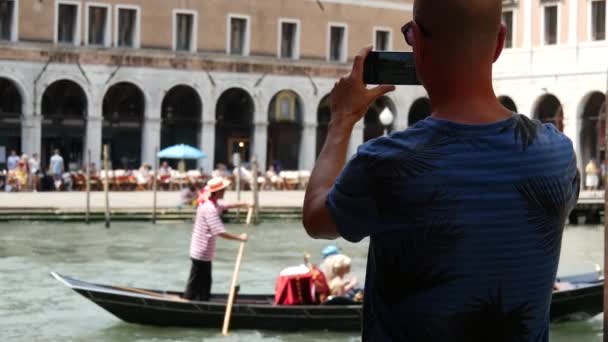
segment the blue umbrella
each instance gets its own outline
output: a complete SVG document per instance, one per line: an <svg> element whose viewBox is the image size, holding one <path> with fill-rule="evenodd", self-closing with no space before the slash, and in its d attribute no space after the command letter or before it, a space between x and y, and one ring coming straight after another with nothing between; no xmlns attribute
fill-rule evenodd
<svg viewBox="0 0 608 342"><path fill-rule="evenodd" d="M203 159L208 156L202 151L194 147L188 145L180 144L179 145L175 145L164 149L157 154L158 158L177 159Z"/></svg>

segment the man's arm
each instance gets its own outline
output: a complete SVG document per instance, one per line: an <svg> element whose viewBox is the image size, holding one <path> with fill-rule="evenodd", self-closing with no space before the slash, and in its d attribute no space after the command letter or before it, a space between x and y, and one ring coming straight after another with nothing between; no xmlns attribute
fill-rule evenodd
<svg viewBox="0 0 608 342"><path fill-rule="evenodd" d="M229 240L245 242L247 241L248 237L246 233L243 233L239 235L231 234L232 233L222 232L224 233L220 233L219 236L227 240Z"/></svg>
<svg viewBox="0 0 608 342"><path fill-rule="evenodd" d="M336 179L340 174L345 165L348 146L354 125L363 118L369 107L376 99L389 92L394 90L394 86L382 85L368 90L363 81L363 64L367 55L371 50L371 46L364 49L355 57L351 73L347 76L340 79L335 85L331 93L331 120L326 141L312 172L305 196L303 212L303 224L309 236L320 239L335 239L339 237L336 226L325 203L328 195Z"/></svg>
<svg viewBox="0 0 608 342"><path fill-rule="evenodd" d="M234 203L223 205L221 206L226 210L240 208L248 208L253 206L253 204L247 202L244 202L240 203Z"/></svg>

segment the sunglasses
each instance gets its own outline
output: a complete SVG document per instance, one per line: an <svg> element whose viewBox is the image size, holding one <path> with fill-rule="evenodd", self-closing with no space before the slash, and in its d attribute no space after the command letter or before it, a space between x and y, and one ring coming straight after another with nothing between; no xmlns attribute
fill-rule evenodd
<svg viewBox="0 0 608 342"><path fill-rule="evenodd" d="M415 41L413 28L415 23L418 27L423 36L430 38L431 36L428 30L427 31L424 27L412 20L402 26L401 31L407 44L413 47Z"/></svg>

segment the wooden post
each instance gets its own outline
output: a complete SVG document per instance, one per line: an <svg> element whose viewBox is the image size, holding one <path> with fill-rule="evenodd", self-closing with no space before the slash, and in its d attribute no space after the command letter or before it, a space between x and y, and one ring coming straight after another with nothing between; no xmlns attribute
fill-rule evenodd
<svg viewBox="0 0 608 342"><path fill-rule="evenodd" d="M252 181L253 209L254 207L254 220L255 224L259 224L259 202L258 181L257 183L258 175L258 165L257 156L253 155L251 159L252 175L253 180Z"/></svg>
<svg viewBox="0 0 608 342"><path fill-rule="evenodd" d="M233 162L234 160L236 170L237 170L235 178L236 185L237 199L237 203L240 203L241 199L241 161L240 154L235 153L234 155L233 153ZM240 208L237 208L237 221L240 220Z"/></svg>
<svg viewBox="0 0 608 342"><path fill-rule="evenodd" d="M157 156L159 151L157 146L155 149L154 163L153 182L153 204L152 219L152 223L156 225L157 200L157 188L158 166L158 158Z"/></svg>
<svg viewBox="0 0 608 342"><path fill-rule="evenodd" d="M110 173L109 175L108 150L108 146L106 143L103 147L103 159L105 175L104 180L104 184L105 206L105 227L110 229L110 219L109 196L109 181Z"/></svg>
<svg viewBox="0 0 608 342"><path fill-rule="evenodd" d="M86 188L86 207L85 220L86 224L89 224L90 220L90 173L91 155L91 151L87 150L86 166L85 170L86 174L85 176Z"/></svg>
<svg viewBox="0 0 608 342"><path fill-rule="evenodd" d="M608 173L607 171L604 181L604 232L604 280L603 303L604 311L608 306L608 282L605 280L608 279L608 217L607 219L608 211ZM605 126L604 149L605 153L604 160L608 171L608 71L607 74L607 85L605 97L603 113L600 113L600 124L603 120ZM603 341L608 342L608 321L604 314L603 325Z"/></svg>

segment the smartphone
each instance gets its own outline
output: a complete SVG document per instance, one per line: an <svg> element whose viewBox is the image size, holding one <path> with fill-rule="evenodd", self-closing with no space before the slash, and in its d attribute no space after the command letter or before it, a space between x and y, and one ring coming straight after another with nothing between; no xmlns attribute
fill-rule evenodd
<svg viewBox="0 0 608 342"><path fill-rule="evenodd" d="M364 62L364 83L369 84L407 85L420 85L416 72L413 52L397 52L371 51Z"/></svg>

